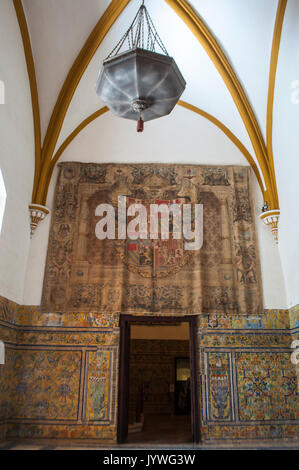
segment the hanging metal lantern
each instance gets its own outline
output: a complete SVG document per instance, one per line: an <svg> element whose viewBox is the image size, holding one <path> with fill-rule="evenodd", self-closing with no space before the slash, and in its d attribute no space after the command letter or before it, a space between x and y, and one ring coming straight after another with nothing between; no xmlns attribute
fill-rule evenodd
<svg viewBox="0 0 299 470"><path fill-rule="evenodd" d="M143 122L152 120L161 117L170 113L179 99L185 88L186 83L175 62L168 54L156 30L144 4L142 4L128 30L104 62L96 84L97 93L103 101L116 116L137 121L137 132L143 132ZM160 48L161 54L155 51Z"/></svg>

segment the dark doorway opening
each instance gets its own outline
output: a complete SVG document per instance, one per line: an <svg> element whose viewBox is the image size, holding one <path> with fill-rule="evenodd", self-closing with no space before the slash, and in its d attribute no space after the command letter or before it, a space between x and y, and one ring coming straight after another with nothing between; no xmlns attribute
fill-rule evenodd
<svg viewBox="0 0 299 470"><path fill-rule="evenodd" d="M140 317L125 315L121 315L120 320L119 396L118 403L118 443L127 442L129 430L129 443L151 441L151 436L158 436L167 443L174 440L177 444L181 438L183 443L188 435L188 441L199 442L199 419L197 349L197 317L193 316L179 317ZM177 354L173 349L171 343L160 345L161 351L157 350L158 341L154 341L157 357L161 357L157 362L157 373L153 370L154 354L151 348L149 354L142 355L144 344L136 339L136 325L158 327L161 336L162 325L169 330L180 323L189 327L187 346L180 342L181 354ZM169 369L170 361L172 361L172 379L169 378ZM163 355L163 350L166 346L167 349L167 362ZM144 365L150 356L152 364ZM145 346L148 350L150 341L144 341ZM130 357L131 359L131 375L130 372ZM163 377L163 367L165 373Z"/></svg>
<svg viewBox="0 0 299 470"><path fill-rule="evenodd" d="M191 411L190 377L191 375L190 365L190 361L189 357L176 357L175 360L174 383L174 410L176 415L189 415Z"/></svg>

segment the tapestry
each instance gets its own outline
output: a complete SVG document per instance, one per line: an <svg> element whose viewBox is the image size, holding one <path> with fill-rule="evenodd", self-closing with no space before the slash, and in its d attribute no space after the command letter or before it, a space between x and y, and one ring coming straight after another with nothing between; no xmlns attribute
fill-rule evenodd
<svg viewBox="0 0 299 470"><path fill-rule="evenodd" d="M250 168L241 166L216 166L144 164L107 164L63 162L60 167L55 196L44 281L41 312L87 312L165 315L216 314L260 314L263 310L260 268L251 189ZM99 204L110 204L114 208L116 217L115 228L116 238L118 233L119 211L119 196L123 197L127 208L133 204L142 204L148 211L151 204L171 206L174 202L180 209L186 204L203 204L203 243L201 249L187 251L184 238L178 239L174 237L174 223L169 225L169 239L162 239L162 217L158 225L158 238L151 237L140 239L121 238L100 240L96 234L96 225L103 218L96 215ZM194 228L194 210L190 221Z"/></svg>

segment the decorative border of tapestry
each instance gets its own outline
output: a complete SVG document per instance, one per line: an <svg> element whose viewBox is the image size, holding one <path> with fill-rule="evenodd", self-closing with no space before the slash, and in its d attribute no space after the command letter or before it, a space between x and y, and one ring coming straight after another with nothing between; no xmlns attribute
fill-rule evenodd
<svg viewBox="0 0 299 470"><path fill-rule="evenodd" d="M158 315L223 314L256 314L263 312L261 278L249 166L220 166L147 164L107 164L63 162L60 166L54 201L41 307L43 312L96 312ZM117 235L119 196L126 196L126 207L134 203L141 204L147 208L152 204L194 204L203 204L203 244L200 250L185 250L184 239L176 239L170 234L169 239L118 239L98 239L95 229L100 217L95 215L97 206L104 203L115 207Z"/></svg>

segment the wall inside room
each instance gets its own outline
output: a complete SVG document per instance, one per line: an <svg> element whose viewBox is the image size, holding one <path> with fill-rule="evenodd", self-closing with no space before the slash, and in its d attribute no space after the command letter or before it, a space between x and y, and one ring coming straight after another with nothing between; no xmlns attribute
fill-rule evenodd
<svg viewBox="0 0 299 470"><path fill-rule="evenodd" d="M142 386L143 392L143 412L145 415L150 414L174 414L174 389L171 391L171 384L174 388L175 378L175 358L184 357L189 357L189 340L149 339L131 339L130 346L130 382L129 391L130 395L129 404L129 421L134 423L136 415L136 406L138 402L140 390L140 386Z"/></svg>
<svg viewBox="0 0 299 470"><path fill-rule="evenodd" d="M108 316L90 314L64 315L40 314L38 309L23 307L0 297L0 337L5 343L6 353L5 365L0 366L0 438L80 438L101 439L105 442L116 440L117 396L118 345L119 341L118 316L112 314ZM39 334L34 330L33 326L38 327Z"/></svg>
<svg viewBox="0 0 299 470"><path fill-rule="evenodd" d="M22 304L27 260L30 242L30 235L28 205L31 201L34 166L34 144L33 123L31 101L28 77L22 41L13 2L9 0L2 0L0 6L0 79L5 83L5 104L0 104L0 165L7 193L6 205L0 239L0 295Z"/></svg>
<svg viewBox="0 0 299 470"><path fill-rule="evenodd" d="M14 329L18 332L15 340L7 339L7 345L13 354L13 372L4 382L5 393L1 396L11 402L6 435L11 438L33 437L64 438L98 438L104 441L117 439L117 392L119 345L119 309L109 309L109 302L116 298L112 294L117 285L101 283L105 278L102 271L93 271L94 289L81 289L83 265L74 270L80 278L74 291L76 303L67 304L64 312L47 307L43 310L37 306L15 306L15 316L0 319L6 329ZM202 441L212 441L224 439L255 439L282 438L295 439L298 434L298 410L296 406L297 385L295 371L290 359L290 347L291 337L288 310L280 309L267 309L263 312L242 311L238 314L230 311L212 312L207 309L205 314L198 316L197 341L198 382L200 391L199 406ZM92 179L89 195L98 190L98 179L106 186L106 181L99 178L103 173L95 171L98 165L80 165L74 164L64 164L62 168L50 248L52 253L46 274L52 283L54 273L59 283L72 282L73 278L64 257L56 257L57 247L68 247L70 239L75 252L66 261L76 267L76 257L87 244L76 243L75 234L85 235L81 225L94 220L86 215L86 177ZM141 351L137 346L135 358L135 372L139 367L138 379L147 361L144 357L141 365L139 355ZM157 353L161 360L158 367L161 381L164 364L170 371L170 363L163 364L165 354ZM148 351L150 379L154 376L152 352L151 346ZM107 299L106 312L97 311L99 299ZM165 407L168 383L166 378L163 387L163 402ZM79 201L79 211L70 195L74 194L74 187ZM0 312L6 312L8 307L3 299ZM249 173L238 168L237 177ZM64 194L68 195L69 205L64 204ZM62 258L63 264L62 269L55 269ZM54 234L63 239L55 243ZM96 260L92 256L91 265L94 269ZM50 299L56 301L56 289ZM89 168L87 174L78 169ZM175 314L176 304L171 310L171 315ZM172 280L178 273L169 273ZM241 275L237 282L245 282ZM85 192L80 197L82 184ZM155 389L151 391L152 397L156 395ZM134 385L139 385L135 375ZM74 219L80 228L76 229ZM47 393L51 384L51 394ZM87 211L91 217L94 213ZM116 171L113 176L119 177ZM70 179L74 180L70 187ZM152 402L160 402L155 398Z"/></svg>
<svg viewBox="0 0 299 470"><path fill-rule="evenodd" d="M286 285L288 306L293 306L299 304L299 245L298 241L299 227L299 187L298 183L299 161L298 157L299 153L298 125L299 119L299 60L298 56L299 40L298 36L299 20L299 3L295 0L288 0L282 32L278 63L274 104L273 137L274 159L281 213L279 225L279 248Z"/></svg>
<svg viewBox="0 0 299 470"><path fill-rule="evenodd" d="M267 310L266 315L259 317L224 316L216 318L208 315L199 318L199 332L198 339L200 360L201 382L201 399L200 403L201 419L201 435L203 440L214 442L223 439L237 439L242 441L248 439L297 439L299 419L297 401L298 394L295 368L290 359L290 343L292 339L289 328L288 310Z"/></svg>
<svg viewBox="0 0 299 470"><path fill-rule="evenodd" d="M136 133L134 122L117 118L108 112L93 122L79 134L62 155L61 161L111 162L116 163L156 162L171 163L249 165L237 147L216 127L205 119L190 111L177 106L171 115L158 120L146 123L145 132L141 135ZM253 172L252 173L253 190L255 202L257 231L258 233L263 285L264 303L264 308L286 308L286 300L284 284L279 254L269 229L262 224L258 217L263 203L261 192ZM40 224L32 240L26 278L24 303L28 305L40 305L50 223L50 216ZM48 194L47 205L52 210L54 192L57 176L57 167L53 174Z"/></svg>
<svg viewBox="0 0 299 470"><path fill-rule="evenodd" d="M130 382L129 391L130 395L129 404L129 421L133 423L136 419L136 412L140 398L140 386L143 390L143 414L174 414L174 390L169 386L175 382L175 357L189 357L189 323L183 322L175 324L130 324Z"/></svg>
<svg viewBox="0 0 299 470"><path fill-rule="evenodd" d="M41 297L50 225L50 215L41 223L30 243L28 205L31 200L34 160L33 129L30 93L23 48L13 4L10 0L1 0L0 11L0 79L5 83L6 103L0 106L0 163L7 191L7 203L0 240L0 295L9 299L0 298L0 337L6 344L6 364L0 367L0 437L18 438L85 438L115 441L117 433L117 395L119 336L119 316L94 313L40 313L39 306ZM271 233L258 219L263 202L256 178L252 175L262 274L265 313L257 316L204 315L199 318L198 335L200 400L199 405L202 439L209 441L224 439L243 439L298 438L298 408L296 404L296 377L290 359L290 327L287 307L299 303L298 278L299 250L298 244L299 216L296 201L299 195L297 182L298 152L297 126L299 105L291 101L290 70L294 80L299 80L296 37L299 14L297 0L289 0L286 12L288 35L283 33L277 75L277 91L274 109L274 151L281 210L279 251L275 245ZM225 165L249 165L233 143L215 126L203 118L177 106L170 116L146 124L143 135L136 134L135 123L115 118L111 113L106 113L81 132L62 155L61 161L136 163L156 162ZM49 191L47 205L54 212L53 197L57 176L55 168ZM71 108L73 123L83 117ZM285 124L284 116L290 117Z"/></svg>
<svg viewBox="0 0 299 470"><path fill-rule="evenodd" d="M8 438L62 438L99 439L105 443L117 439L117 395L119 343L119 315L92 313L67 313L59 314L43 313L32 307L21 307L0 298L0 336L6 343L6 366L0 366L0 431ZM267 314L258 317L231 315L203 315L198 318L198 379L200 398L198 405L199 409L202 441L216 442L223 439L241 440L298 439L298 426L297 387L295 369L290 360L290 344L291 338L287 311L268 310ZM163 375L165 392L167 387L162 366L170 373L170 358L188 352L181 344L189 343L185 340L172 340L164 342L176 345L163 351L163 357L158 352L154 362L159 365L159 374ZM136 344L134 349L137 368L140 367L141 350L150 359L158 349ZM132 340L136 342L152 342L152 340ZM151 371L153 359L148 364Z"/></svg>
<svg viewBox="0 0 299 470"><path fill-rule="evenodd" d="M136 325L132 324L130 328L130 338L135 340L152 340L154 339L161 340L165 339L170 340L182 340L189 341L189 323L184 322L173 325L164 326L160 324L146 325Z"/></svg>

